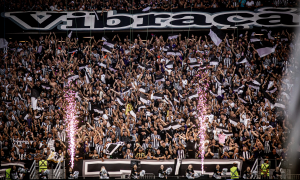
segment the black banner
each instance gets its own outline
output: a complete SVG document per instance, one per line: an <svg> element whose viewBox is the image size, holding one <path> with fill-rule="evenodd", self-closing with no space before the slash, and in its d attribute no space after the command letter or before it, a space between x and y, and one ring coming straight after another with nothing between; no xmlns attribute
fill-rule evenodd
<svg viewBox="0 0 300 180"><path fill-rule="evenodd" d="M131 170L131 159L108 159L103 161L96 159L95 160L91 159L92 160L80 160L75 162L74 166L74 170L79 171L79 177L98 177L101 167L104 165L111 177L121 177L122 175L126 175L130 174ZM159 160L161 161L153 160L140 160L140 167L138 167L138 171L144 170L148 173L151 173L158 177L158 172L160 165L164 165L165 169L171 166L172 170L171 176L175 175L176 168L180 168L178 169L179 175L185 175L185 171L190 163L196 172L201 172L201 159L183 159L181 165L175 162L177 161L173 159L174 160ZM204 164L204 169L205 173L203 174L213 175L216 165L219 164L221 169L226 168L229 170L232 166L234 162L236 162L240 170L244 170L243 166L243 161L238 159L231 159L233 160L225 159L205 159ZM228 171L227 175L230 175L230 172Z"/></svg>
<svg viewBox="0 0 300 180"><path fill-rule="evenodd" d="M299 26L299 14L297 8L279 8L265 7L252 10L242 9L229 11L220 9L213 9L206 11L195 10L189 11L186 9L170 12L160 11L151 11L146 13L141 11L135 11L132 13L121 11L109 11L102 14L101 10L96 12L99 18L97 19L94 11L72 11L56 12L52 11L4 12L0 15L5 19L6 28L6 32L17 31L71 31L92 31L115 30L127 30L132 29L136 30L141 29L167 29L171 28L176 29L195 29L204 28L208 29L213 25L221 29L228 29L232 28L247 29L255 27L295 27Z"/></svg>

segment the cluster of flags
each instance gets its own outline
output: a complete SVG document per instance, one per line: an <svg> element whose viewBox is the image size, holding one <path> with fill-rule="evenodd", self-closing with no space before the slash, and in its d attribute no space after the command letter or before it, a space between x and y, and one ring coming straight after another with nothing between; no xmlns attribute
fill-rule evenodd
<svg viewBox="0 0 300 180"><path fill-rule="evenodd" d="M288 41L288 39L285 35L281 35L280 39L272 36L272 31L263 28L261 29L256 29L250 36L250 43L253 44L254 49L257 53L259 57L264 57L270 54L275 52L277 45L272 42L263 39L275 40L275 39L283 41ZM267 88L262 89L265 98L266 106L270 106L271 109L276 108L274 107L284 109L286 108L284 104L280 101L279 101L272 97L272 94L278 90L272 81L269 80ZM215 45L219 46L224 39L227 43L227 46L229 46L228 41L225 34L219 29L215 26L212 26L210 30L209 36L210 36ZM261 89L261 82L259 78L257 78L247 83L248 87L258 90ZM249 61L247 56L241 56L235 64L245 64L250 65ZM245 86L241 85L233 90L239 94L242 94L245 90ZM218 65L219 63L218 59L211 58L210 65ZM244 103L248 103L249 102L240 97L239 96L239 100ZM213 95L217 97L219 95L212 92L209 92ZM238 123L231 120L231 123L235 125ZM244 36L241 33L240 37Z"/></svg>
<svg viewBox="0 0 300 180"><path fill-rule="evenodd" d="M258 33L254 32L251 34L250 41L254 46L255 49L260 57L263 57L272 53L275 51L277 45L275 43L275 45L269 41L267 41L261 40L259 36L264 35L268 37L270 39L274 40L275 38L271 36L271 31L269 31L265 29L261 29ZM212 26L210 30L209 36L210 36L215 45L219 46L221 43L226 37L226 35L219 29L216 26ZM289 40L286 38L281 38L281 40Z"/></svg>

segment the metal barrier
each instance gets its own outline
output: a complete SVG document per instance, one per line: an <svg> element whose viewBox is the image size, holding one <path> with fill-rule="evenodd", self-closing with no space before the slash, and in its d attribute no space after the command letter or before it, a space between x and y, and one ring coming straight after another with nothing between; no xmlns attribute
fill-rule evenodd
<svg viewBox="0 0 300 180"><path fill-rule="evenodd" d="M155 175L152 173L144 173L146 174L142 177L139 178L141 179L155 179Z"/></svg>
<svg viewBox="0 0 300 180"><path fill-rule="evenodd" d="M6 178L5 174L1 175L0 176L0 180L6 180Z"/></svg>
<svg viewBox="0 0 300 180"><path fill-rule="evenodd" d="M53 175L54 176L53 179L59 179L60 175L61 163L60 161L56 166L54 170Z"/></svg>
<svg viewBox="0 0 300 180"><path fill-rule="evenodd" d="M34 160L32 164L32 165L29 170L30 174L30 179L35 179L36 171L36 160Z"/></svg>
<svg viewBox="0 0 300 180"><path fill-rule="evenodd" d="M287 178L285 179L300 179L300 174L291 174L287 175Z"/></svg>

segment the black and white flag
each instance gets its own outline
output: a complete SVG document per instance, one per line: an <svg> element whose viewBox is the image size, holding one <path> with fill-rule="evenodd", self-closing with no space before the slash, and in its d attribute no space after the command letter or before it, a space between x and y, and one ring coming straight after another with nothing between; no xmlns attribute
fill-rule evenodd
<svg viewBox="0 0 300 180"><path fill-rule="evenodd" d="M226 140L229 136L233 136L233 134L234 133L230 132L223 131L223 133L226 137Z"/></svg>
<svg viewBox="0 0 300 180"><path fill-rule="evenodd" d="M167 56L168 55L181 56L181 53L178 51L168 50L167 52Z"/></svg>
<svg viewBox="0 0 300 180"><path fill-rule="evenodd" d="M256 50L259 56L262 57L266 56L274 52L277 46L278 45L274 45L270 42L266 41L260 41L256 42L253 42L254 46L254 47Z"/></svg>
<svg viewBox="0 0 300 180"><path fill-rule="evenodd" d="M216 58L215 58L210 61L210 65L214 65L218 66L219 64L219 60Z"/></svg>
<svg viewBox="0 0 300 180"><path fill-rule="evenodd" d="M152 8L149 6L145 8L141 11L145 12L150 10Z"/></svg>
<svg viewBox="0 0 300 180"><path fill-rule="evenodd" d="M253 36L250 37L250 42L255 42L260 41L260 38Z"/></svg>
<svg viewBox="0 0 300 180"><path fill-rule="evenodd" d="M122 94L129 93L130 93L131 88L129 87L125 87L127 88L123 89Z"/></svg>
<svg viewBox="0 0 300 180"><path fill-rule="evenodd" d="M247 65L250 64L246 57L243 56L241 57L240 58L236 63L237 64L242 64L246 63Z"/></svg>
<svg viewBox="0 0 300 180"><path fill-rule="evenodd" d="M79 51L75 48L70 48L68 51L69 54Z"/></svg>
<svg viewBox="0 0 300 180"><path fill-rule="evenodd" d="M224 40L226 35L220 30L215 26L212 26L210 30L210 31L209 35L214 43L218 46L221 44L222 40Z"/></svg>
<svg viewBox="0 0 300 180"><path fill-rule="evenodd" d="M154 100L159 99L163 99L164 95L159 93L153 93L155 94L151 94L151 99L156 99Z"/></svg>
<svg viewBox="0 0 300 180"><path fill-rule="evenodd" d="M141 93L140 96L140 101L147 105L149 101L149 100L146 95L145 95Z"/></svg>
<svg viewBox="0 0 300 180"><path fill-rule="evenodd" d="M124 106L126 103L127 102L120 97L117 97L117 102L122 106Z"/></svg>
<svg viewBox="0 0 300 180"><path fill-rule="evenodd" d="M108 47L110 46L104 45L102 47L102 51L110 53L112 53L112 48Z"/></svg>
<svg viewBox="0 0 300 180"><path fill-rule="evenodd" d="M251 88L258 90L260 89L260 85L257 84L252 81L253 82L251 82L247 85Z"/></svg>
<svg viewBox="0 0 300 180"><path fill-rule="evenodd" d="M238 99L242 101L243 103L248 104L246 103L248 102L243 99L239 97Z"/></svg>
<svg viewBox="0 0 300 180"><path fill-rule="evenodd" d="M136 120L136 113L132 110L129 112L131 116L132 115Z"/></svg>
<svg viewBox="0 0 300 180"><path fill-rule="evenodd" d="M50 90L51 88L51 86L47 84L43 83L42 85L41 83L42 88L47 89L45 90Z"/></svg>
<svg viewBox="0 0 300 180"><path fill-rule="evenodd" d="M108 37L104 35L102 38L103 41L108 41L110 39Z"/></svg>
<svg viewBox="0 0 300 180"><path fill-rule="evenodd" d="M107 66L107 65L101 62L102 63L98 63L99 66L106 68Z"/></svg>
<svg viewBox="0 0 300 180"><path fill-rule="evenodd" d="M84 69L88 67L88 65L81 65L83 66L79 66L79 70L80 70Z"/></svg>
<svg viewBox="0 0 300 180"><path fill-rule="evenodd" d="M146 93L146 86L141 86L139 89L139 91Z"/></svg>
<svg viewBox="0 0 300 180"><path fill-rule="evenodd" d="M78 79L79 77L79 75L71 75L67 77L68 81L72 81Z"/></svg>
<svg viewBox="0 0 300 180"><path fill-rule="evenodd" d="M183 125L176 123L178 122L175 122L168 125L164 126L163 125L164 130L170 130L171 128L175 130L176 129L182 128L180 127Z"/></svg>
<svg viewBox="0 0 300 180"><path fill-rule="evenodd" d="M240 122L239 118L235 118L233 119L229 119L229 122L234 126L235 126Z"/></svg>
<svg viewBox="0 0 300 180"><path fill-rule="evenodd" d="M173 68L174 61L170 61L166 64L166 68L170 69L174 69Z"/></svg>
<svg viewBox="0 0 300 180"><path fill-rule="evenodd" d="M192 68L196 67L200 67L202 65L200 63L196 62L195 63L191 63L188 65Z"/></svg>
<svg viewBox="0 0 300 180"><path fill-rule="evenodd" d="M146 109L146 106L144 105L140 105L139 104L138 109Z"/></svg>
<svg viewBox="0 0 300 180"><path fill-rule="evenodd" d="M138 64L138 68L145 69L145 64L139 63Z"/></svg>
<svg viewBox="0 0 300 180"><path fill-rule="evenodd" d="M197 59L195 58L189 58L191 64L192 63L196 63L197 61Z"/></svg>
<svg viewBox="0 0 300 180"><path fill-rule="evenodd" d="M103 44L111 48L114 48L114 44L116 44L112 41L108 40L103 43Z"/></svg>
<svg viewBox="0 0 300 180"><path fill-rule="evenodd" d="M170 39L175 39L180 35L178 34L168 34L168 39L172 40Z"/></svg>
<svg viewBox="0 0 300 180"><path fill-rule="evenodd" d="M163 51L166 51L164 52L169 51L170 47L168 46L164 46L163 49Z"/></svg>
<svg viewBox="0 0 300 180"><path fill-rule="evenodd" d="M163 75L158 75L158 77L157 75L155 79L156 81L154 82L158 83L159 81L163 81L164 83L165 79Z"/></svg>
<svg viewBox="0 0 300 180"><path fill-rule="evenodd" d="M277 91L277 88L274 86L273 86L267 90L265 91L271 93L272 94Z"/></svg>
<svg viewBox="0 0 300 180"><path fill-rule="evenodd" d="M268 39L275 40L275 38L271 35L272 31L269 31L268 34Z"/></svg>
<svg viewBox="0 0 300 180"><path fill-rule="evenodd" d="M275 103L275 107L285 109L286 107L284 104L280 103Z"/></svg>
<svg viewBox="0 0 300 180"><path fill-rule="evenodd" d="M72 34L72 30L68 35L68 38L71 39Z"/></svg>
<svg viewBox="0 0 300 180"><path fill-rule="evenodd" d="M101 106L96 105L94 106L92 106L92 110L97 113L102 114L104 113L104 110L99 107Z"/></svg>
<svg viewBox="0 0 300 180"><path fill-rule="evenodd" d="M198 93L196 92L194 93L192 93L188 95L189 100L190 99L197 98L198 97Z"/></svg>
<svg viewBox="0 0 300 180"><path fill-rule="evenodd" d="M109 155L112 155L119 147L124 145L124 143L119 141L120 142L114 143L110 143L106 145L106 148L105 153Z"/></svg>
<svg viewBox="0 0 300 180"><path fill-rule="evenodd" d="M174 96L174 101L178 103L180 103L180 101L176 98Z"/></svg>

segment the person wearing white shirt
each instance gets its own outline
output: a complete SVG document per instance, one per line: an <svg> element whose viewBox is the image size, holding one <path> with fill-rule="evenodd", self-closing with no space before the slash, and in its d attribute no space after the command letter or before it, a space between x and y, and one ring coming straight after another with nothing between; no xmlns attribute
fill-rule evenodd
<svg viewBox="0 0 300 180"><path fill-rule="evenodd" d="M51 12L52 11L56 10L57 6L54 1L51 7L50 5Z"/></svg>
<svg viewBox="0 0 300 180"><path fill-rule="evenodd" d="M248 1L247 0L246 5L249 9L250 8L254 6L254 1L252 0Z"/></svg>

